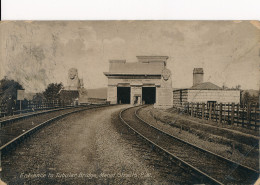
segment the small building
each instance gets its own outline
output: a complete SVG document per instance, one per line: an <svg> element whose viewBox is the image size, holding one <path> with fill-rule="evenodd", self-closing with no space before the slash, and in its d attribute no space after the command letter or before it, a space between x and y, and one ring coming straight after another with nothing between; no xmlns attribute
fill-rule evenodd
<svg viewBox="0 0 260 185"><path fill-rule="evenodd" d="M170 71L166 68L168 56L137 56L138 62L127 63L126 60L109 60L109 72L104 72L104 74L108 79L107 101L108 101L112 104L154 104L160 107L164 108L172 106L172 94L171 79L171 75Z"/></svg>
<svg viewBox="0 0 260 185"><path fill-rule="evenodd" d="M202 68L194 68L193 73L193 85L191 88L187 88L175 90L173 92L173 103L175 107L179 107L184 105L186 103L206 103L206 104L211 102L214 103L236 103L236 104L240 103L240 90L235 90L223 89L220 87L210 82L203 82L203 77L204 73Z"/></svg>

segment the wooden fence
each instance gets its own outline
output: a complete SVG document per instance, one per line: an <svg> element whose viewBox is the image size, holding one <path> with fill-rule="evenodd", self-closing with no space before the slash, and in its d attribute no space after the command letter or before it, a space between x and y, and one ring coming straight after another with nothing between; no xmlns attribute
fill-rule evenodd
<svg viewBox="0 0 260 185"><path fill-rule="evenodd" d="M15 101L15 105L13 110L13 114L16 114L30 112L34 111L50 109L55 108L63 107L71 105L73 105L74 102L70 101L54 100L50 101L22 101L21 110L20 109L20 101ZM7 107L4 103L3 105L0 105L0 117L6 116L7 111Z"/></svg>
<svg viewBox="0 0 260 185"><path fill-rule="evenodd" d="M184 106L178 108L178 110L190 115L193 117L201 118L201 119L214 121L220 124L226 124L240 126L248 128L257 130L259 128L260 122L260 109L259 104L249 104L243 105L237 104L231 103L233 104L221 104L223 103L218 104L210 102L211 103L204 104L206 103L187 103L183 105Z"/></svg>

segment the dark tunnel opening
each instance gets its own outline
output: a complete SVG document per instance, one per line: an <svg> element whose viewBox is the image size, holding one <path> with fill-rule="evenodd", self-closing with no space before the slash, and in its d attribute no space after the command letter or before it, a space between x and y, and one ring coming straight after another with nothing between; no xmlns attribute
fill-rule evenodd
<svg viewBox="0 0 260 185"><path fill-rule="evenodd" d="M130 87L117 87L117 103L120 104L130 104Z"/></svg>
<svg viewBox="0 0 260 185"><path fill-rule="evenodd" d="M154 87L142 87L142 100L144 104L154 104L156 101L156 88Z"/></svg>

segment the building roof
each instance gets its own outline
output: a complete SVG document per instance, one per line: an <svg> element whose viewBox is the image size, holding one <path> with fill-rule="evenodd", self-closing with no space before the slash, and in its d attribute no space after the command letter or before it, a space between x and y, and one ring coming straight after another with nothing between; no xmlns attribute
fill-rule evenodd
<svg viewBox="0 0 260 185"><path fill-rule="evenodd" d="M219 90L222 88L210 82L205 82L203 83L198 84L194 86L193 86L190 88L188 89L201 90Z"/></svg>
<svg viewBox="0 0 260 185"><path fill-rule="evenodd" d="M158 62L144 63L138 62L132 63L118 62L114 62L110 63L109 72L104 74L107 75L111 74L116 75L161 75L162 71L164 68L164 62Z"/></svg>

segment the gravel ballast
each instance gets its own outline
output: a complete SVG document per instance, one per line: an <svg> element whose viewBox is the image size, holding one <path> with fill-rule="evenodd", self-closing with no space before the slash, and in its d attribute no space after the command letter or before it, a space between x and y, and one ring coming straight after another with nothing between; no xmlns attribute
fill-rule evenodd
<svg viewBox="0 0 260 185"><path fill-rule="evenodd" d="M245 144L246 141L243 139L240 143L240 137L231 131L229 137L238 138L237 140L232 139L225 137L225 134L221 135L215 135L210 128L206 129L207 130L199 129L203 126L207 127L201 123L197 123L193 121L192 124L181 116L179 115L177 119L171 114L165 111L161 110L154 109L151 105L140 110L139 113L140 117L152 125L170 134L193 144L200 147L227 158L250 167L259 170L259 161L258 146L253 146ZM169 120L176 120L172 121L169 125ZM155 116L158 119L154 119ZM256 136L251 136L254 138Z"/></svg>
<svg viewBox="0 0 260 185"><path fill-rule="evenodd" d="M154 178L158 177L158 172L145 163L129 143L121 138L121 133L117 132L115 126L111 124L112 114L116 112L113 116L118 116L119 110L126 106L112 106L112 107L93 109L73 114L53 123L39 131L30 138L21 144L14 150L8 153L2 157L2 180L9 184L101 184L149 184L158 182ZM161 178L160 182L164 182Z"/></svg>

